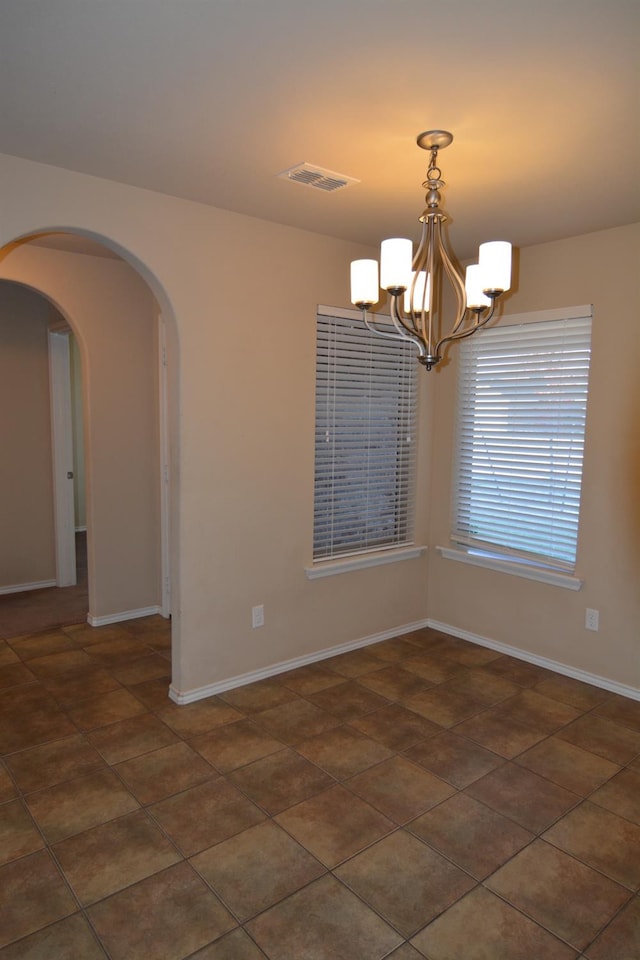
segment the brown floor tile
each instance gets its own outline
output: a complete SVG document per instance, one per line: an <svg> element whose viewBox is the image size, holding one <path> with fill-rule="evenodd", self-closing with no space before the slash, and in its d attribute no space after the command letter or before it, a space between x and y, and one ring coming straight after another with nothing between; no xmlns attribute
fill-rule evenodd
<svg viewBox="0 0 640 960"><path fill-rule="evenodd" d="M233 722L190 740L190 745L218 770L222 773L226 773L283 749L283 744L262 731L248 719Z"/></svg>
<svg viewBox="0 0 640 960"><path fill-rule="evenodd" d="M407 829L428 843L477 879L482 880L534 839L533 834L483 804L464 794L457 794L408 824Z"/></svg>
<svg viewBox="0 0 640 960"><path fill-rule="evenodd" d="M10 645L22 661L27 661L31 659L65 651L77 648L74 642L63 632L54 630L10 640Z"/></svg>
<svg viewBox="0 0 640 960"><path fill-rule="evenodd" d="M445 658L469 667L479 667L498 659L501 655L497 652L488 648L457 638L447 637L432 648L435 656L441 653Z"/></svg>
<svg viewBox="0 0 640 960"><path fill-rule="evenodd" d="M454 905L417 935L412 941L424 956L432 960L535 960L576 960L577 956L575 952L521 913L482 887L478 887Z"/></svg>
<svg viewBox="0 0 640 960"><path fill-rule="evenodd" d="M590 798L595 803L635 823L640 825L640 770L628 769L623 770L596 791Z"/></svg>
<svg viewBox="0 0 640 960"><path fill-rule="evenodd" d="M450 727L484 710L486 705L465 695L446 688L444 684L413 695L404 699L404 705L416 713L443 727Z"/></svg>
<svg viewBox="0 0 640 960"><path fill-rule="evenodd" d="M335 866L393 830L395 825L366 802L359 799L339 785L292 807L274 819L317 858L328 867Z"/></svg>
<svg viewBox="0 0 640 960"><path fill-rule="evenodd" d="M550 671L531 663L508 656L502 656L487 665L486 669L513 682L522 687L531 687L549 678L557 676Z"/></svg>
<svg viewBox="0 0 640 960"><path fill-rule="evenodd" d="M243 718L241 713L217 697L211 697L206 699L185 705L179 705L165 701L165 705L157 710L158 716L179 735L185 738L190 738L207 732L221 726ZM132 688L135 693L138 687Z"/></svg>
<svg viewBox="0 0 640 960"><path fill-rule="evenodd" d="M454 788L428 771L403 757L394 757L377 765L350 779L345 785L389 818L401 825L449 797L455 792Z"/></svg>
<svg viewBox="0 0 640 960"><path fill-rule="evenodd" d="M399 662L407 658L415 655L416 650L415 645L408 640L402 637L396 637L368 646L367 649L368 653L373 656L386 662Z"/></svg>
<svg viewBox="0 0 640 960"><path fill-rule="evenodd" d="M19 794L7 770L2 762L0 762L0 803L13 799Z"/></svg>
<svg viewBox="0 0 640 960"><path fill-rule="evenodd" d="M344 682L344 678L333 671L327 669L318 664L312 664L277 675L273 680L300 695L305 696Z"/></svg>
<svg viewBox="0 0 640 960"><path fill-rule="evenodd" d="M254 825L265 818L265 814L223 778L205 782L151 806L149 812L179 848L185 857L189 857Z"/></svg>
<svg viewBox="0 0 640 960"><path fill-rule="evenodd" d="M37 679L34 673L33 674L27 665L21 662L16 662L0 667L0 689L8 688L23 684L29 683Z"/></svg>
<svg viewBox="0 0 640 960"><path fill-rule="evenodd" d="M0 724L0 753L6 755L77 733L77 729L66 714L61 711L53 701L41 699L34 704L13 713L4 712Z"/></svg>
<svg viewBox="0 0 640 960"><path fill-rule="evenodd" d="M340 721L335 717L306 700L298 699L253 715L254 722L262 729L276 738L290 745L339 725Z"/></svg>
<svg viewBox="0 0 640 960"><path fill-rule="evenodd" d="M139 683L130 685L129 690L147 707L152 710L160 710L168 706L175 707L169 699L169 681L163 678L157 678Z"/></svg>
<svg viewBox="0 0 640 960"><path fill-rule="evenodd" d="M49 695L41 682L35 681L5 689L0 700L0 715L4 721L11 718L17 713L23 716L28 716L33 709L49 705L57 706Z"/></svg>
<svg viewBox="0 0 640 960"><path fill-rule="evenodd" d="M117 680L107 671L99 667L91 671L77 675L68 675L58 678L44 679L43 685L52 697L63 707L68 707L81 701L100 696L121 688Z"/></svg>
<svg viewBox="0 0 640 960"><path fill-rule="evenodd" d="M636 960L640 954L640 897L635 897L614 919L608 927L598 936L584 954L589 960Z"/></svg>
<svg viewBox="0 0 640 960"><path fill-rule="evenodd" d="M557 819L578 803L578 796L539 776L512 763L508 763L467 787L464 792L536 834L547 828Z"/></svg>
<svg viewBox="0 0 640 960"><path fill-rule="evenodd" d="M415 950L410 944L406 943L403 946L389 954L387 960L423 960L424 955Z"/></svg>
<svg viewBox="0 0 640 960"><path fill-rule="evenodd" d="M112 668L111 673L120 683L130 686L152 679L164 679L169 682L171 675L171 666L165 658L155 653L118 667Z"/></svg>
<svg viewBox="0 0 640 960"><path fill-rule="evenodd" d="M221 699L238 710L246 714L260 712L287 702L297 699L297 694L274 680L270 679L256 682L235 688L219 695Z"/></svg>
<svg viewBox="0 0 640 960"><path fill-rule="evenodd" d="M318 735L297 745L297 752L301 754L335 778L341 780L351 777L376 764L392 756L392 751L348 726L342 726Z"/></svg>
<svg viewBox="0 0 640 960"><path fill-rule="evenodd" d="M618 765L565 741L555 737L550 737L519 756L515 762L528 769L581 796L586 796L621 769Z"/></svg>
<svg viewBox="0 0 640 960"><path fill-rule="evenodd" d="M34 852L44 847L44 842L31 817L20 800L13 800L0 805L0 865Z"/></svg>
<svg viewBox="0 0 640 960"><path fill-rule="evenodd" d="M254 801L271 815L281 812L291 806L316 794L330 786L334 781L330 776L292 750L282 750L230 773L228 778Z"/></svg>
<svg viewBox="0 0 640 960"><path fill-rule="evenodd" d="M192 956L189 960L265 960L265 955L242 929L238 928Z"/></svg>
<svg viewBox="0 0 640 960"><path fill-rule="evenodd" d="M594 712L596 715L605 717L628 728L640 733L640 701L627 698L612 694L609 699L602 705L596 708Z"/></svg>
<svg viewBox="0 0 640 960"><path fill-rule="evenodd" d="M588 713L557 732L556 736L613 762L621 764L626 764L634 757L640 753L640 733L634 731L601 717Z"/></svg>
<svg viewBox="0 0 640 960"><path fill-rule="evenodd" d="M376 693L364 686L364 681L369 678L365 677L360 681L346 681L313 694L308 695L308 699L323 710L345 722L352 720L358 717L372 712L383 707L389 702L387 698Z"/></svg>
<svg viewBox="0 0 640 960"><path fill-rule="evenodd" d="M50 678L59 677L67 673L75 673L89 671L95 668L95 664L84 650L73 649L35 658L29 661L29 666L33 673L42 678Z"/></svg>
<svg viewBox="0 0 640 960"><path fill-rule="evenodd" d="M495 708L495 715L510 721L513 720L548 734L552 733L574 720L580 715L580 711L568 705L540 694L532 690L525 690L501 705Z"/></svg>
<svg viewBox="0 0 640 960"><path fill-rule="evenodd" d="M442 728L412 711L398 704L392 704L373 713L353 720L349 725L392 750L405 750L422 740L442 732Z"/></svg>
<svg viewBox="0 0 640 960"><path fill-rule="evenodd" d="M77 911L77 904L54 863L48 851L40 851L0 867L0 947L13 941L26 936L43 927Z"/></svg>
<svg viewBox="0 0 640 960"><path fill-rule="evenodd" d="M53 850L67 879L83 905L91 904L165 868L179 860L180 856L172 844L152 822L142 810L96 827L55 844Z"/></svg>
<svg viewBox="0 0 640 960"><path fill-rule="evenodd" d="M137 798L143 804L149 804L178 793L190 787L209 779L215 778L217 773L206 760L190 748L186 743L179 742L117 764L114 768Z"/></svg>
<svg viewBox="0 0 640 960"><path fill-rule="evenodd" d="M113 624L102 626L94 627L85 622L65 626L61 628L63 632L73 639L76 644L81 647L87 647L97 644L102 644L108 641L116 642L130 635L125 627L120 624Z"/></svg>
<svg viewBox="0 0 640 960"><path fill-rule="evenodd" d="M360 683L382 697L390 701L403 700L412 695L431 687L431 683L413 672L406 670L400 665L390 665L361 678Z"/></svg>
<svg viewBox="0 0 640 960"><path fill-rule="evenodd" d="M68 708L69 715L81 731L87 731L111 724L145 712L146 708L127 690L121 688L101 696L81 701Z"/></svg>
<svg viewBox="0 0 640 960"><path fill-rule="evenodd" d="M590 802L585 802L570 812L544 834L544 839L621 884L635 891L640 887L640 827Z"/></svg>
<svg viewBox="0 0 640 960"><path fill-rule="evenodd" d="M91 907L88 914L97 933L113 960L173 960L184 957L230 930L236 925L233 918L187 863L180 863L143 880Z"/></svg>
<svg viewBox="0 0 640 960"><path fill-rule="evenodd" d="M316 881L270 909L248 924L249 933L265 951L271 960L337 960L380 960L401 943L401 937L332 876L327 876Z"/></svg>
<svg viewBox="0 0 640 960"><path fill-rule="evenodd" d="M323 866L283 830L270 820L245 831L192 858L191 863L240 921L244 922L326 873Z"/></svg>
<svg viewBox="0 0 640 960"><path fill-rule="evenodd" d="M520 689L516 684L483 668L468 669L446 682L443 688L469 697L488 706L494 705L503 701L516 694Z"/></svg>
<svg viewBox="0 0 640 960"><path fill-rule="evenodd" d="M578 950L584 949L608 921L631 897L628 890L542 840L536 840L485 881L489 888Z"/></svg>
<svg viewBox="0 0 640 960"><path fill-rule="evenodd" d="M357 649L338 656L326 659L322 661L322 665L326 668L335 672L342 676L349 678L354 678L362 676L383 668L384 664L379 659L372 655L365 649Z"/></svg>
<svg viewBox="0 0 640 960"><path fill-rule="evenodd" d="M381 840L336 870L336 876L405 937L409 937L476 885L472 879L447 860L408 833L401 830Z"/></svg>
<svg viewBox="0 0 640 960"><path fill-rule="evenodd" d="M505 762L503 758L472 742L449 731L444 731L439 734L419 743L406 751L406 756L459 789L462 789Z"/></svg>
<svg viewBox="0 0 640 960"><path fill-rule="evenodd" d="M177 742L178 738L174 732L152 714L145 713L93 730L87 735L87 739L109 764L115 764Z"/></svg>
<svg viewBox="0 0 640 960"><path fill-rule="evenodd" d="M104 761L98 752L88 743L83 735L77 734L16 753L7 758L6 763L21 791L27 794L106 767Z"/></svg>
<svg viewBox="0 0 640 960"><path fill-rule="evenodd" d="M463 722L456 726L455 732L467 737L493 752L507 759L512 759L546 737L545 733L527 726L514 720L509 720L497 713L497 708L489 708L482 713Z"/></svg>
<svg viewBox="0 0 640 960"><path fill-rule="evenodd" d="M542 681L535 686L535 692L570 705L580 710L589 710L609 699L611 695L608 691L602 689L567 676L555 675Z"/></svg>
<svg viewBox="0 0 640 960"><path fill-rule="evenodd" d="M149 655L151 651L146 645L128 637L121 638L95 643L85 648L86 652L97 665L107 668L122 667Z"/></svg>
<svg viewBox="0 0 640 960"><path fill-rule="evenodd" d="M29 810L49 844L81 832L138 809L138 804L111 770L105 769L29 794L27 801Z"/></svg>
<svg viewBox="0 0 640 960"><path fill-rule="evenodd" d="M427 652L419 652L401 662L404 669L411 672L433 684L440 684L464 673L466 668L461 664L437 658Z"/></svg>
<svg viewBox="0 0 640 960"><path fill-rule="evenodd" d="M0 640L0 668L19 661L18 656L5 640Z"/></svg>
<svg viewBox="0 0 640 960"><path fill-rule="evenodd" d="M1 951L2 960L76 960L106 960L106 955L97 940L90 926L81 914L77 913L34 933L24 939L18 941Z"/></svg>

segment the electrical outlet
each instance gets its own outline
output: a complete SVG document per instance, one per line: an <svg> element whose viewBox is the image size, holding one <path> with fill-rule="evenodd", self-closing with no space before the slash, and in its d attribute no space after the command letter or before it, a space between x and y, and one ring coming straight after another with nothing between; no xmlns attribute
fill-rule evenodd
<svg viewBox="0 0 640 960"><path fill-rule="evenodd" d="M262 627L265 621L264 618L264 605L257 605L252 608L252 628Z"/></svg>
<svg viewBox="0 0 640 960"><path fill-rule="evenodd" d="M599 631L599 611L587 607L585 615L585 626L587 630L595 631Z"/></svg>

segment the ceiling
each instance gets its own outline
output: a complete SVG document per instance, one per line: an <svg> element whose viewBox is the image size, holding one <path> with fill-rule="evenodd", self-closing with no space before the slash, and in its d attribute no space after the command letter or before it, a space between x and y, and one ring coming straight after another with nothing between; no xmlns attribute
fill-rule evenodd
<svg viewBox="0 0 640 960"><path fill-rule="evenodd" d="M455 142L440 155L453 243L460 257L472 257L479 241L501 237L523 246L640 220L640 167L638 46L640 39L640 2L631 0L316 0L2 0L0 7L0 151L334 236L374 244L389 234L416 236L428 156L415 143L416 134L433 127L453 131ZM304 160L358 180L358 184L329 194L277 178L276 174Z"/></svg>

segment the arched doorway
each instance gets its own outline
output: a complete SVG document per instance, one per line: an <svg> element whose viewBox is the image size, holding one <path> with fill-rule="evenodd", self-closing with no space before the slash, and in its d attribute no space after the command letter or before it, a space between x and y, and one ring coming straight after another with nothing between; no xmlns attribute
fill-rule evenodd
<svg viewBox="0 0 640 960"><path fill-rule="evenodd" d="M158 612L170 615L170 516L171 448L174 443L177 418L174 413L175 371L172 362L175 331L168 303L162 306L136 263L103 238L59 233L28 236L6 249L0 260L0 278L20 283L50 299L76 334L87 375L83 390L86 413L88 544L88 562L91 588L89 622L97 626Z"/></svg>

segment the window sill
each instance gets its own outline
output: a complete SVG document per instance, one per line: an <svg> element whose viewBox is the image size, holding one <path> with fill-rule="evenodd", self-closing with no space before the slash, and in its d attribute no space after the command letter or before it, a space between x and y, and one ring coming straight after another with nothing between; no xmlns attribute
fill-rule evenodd
<svg viewBox="0 0 640 960"><path fill-rule="evenodd" d="M584 581L569 574L542 567L534 566L511 559L502 559L477 553L471 553L463 549L438 546L437 550L444 558L482 567L517 576L549 584L576 591L581 589Z"/></svg>
<svg viewBox="0 0 640 960"><path fill-rule="evenodd" d="M377 553L365 554L334 561L320 561L315 566L305 568L305 576L310 580L331 576L375 566L418 558L426 552L426 546L415 546L389 551L382 551Z"/></svg>

